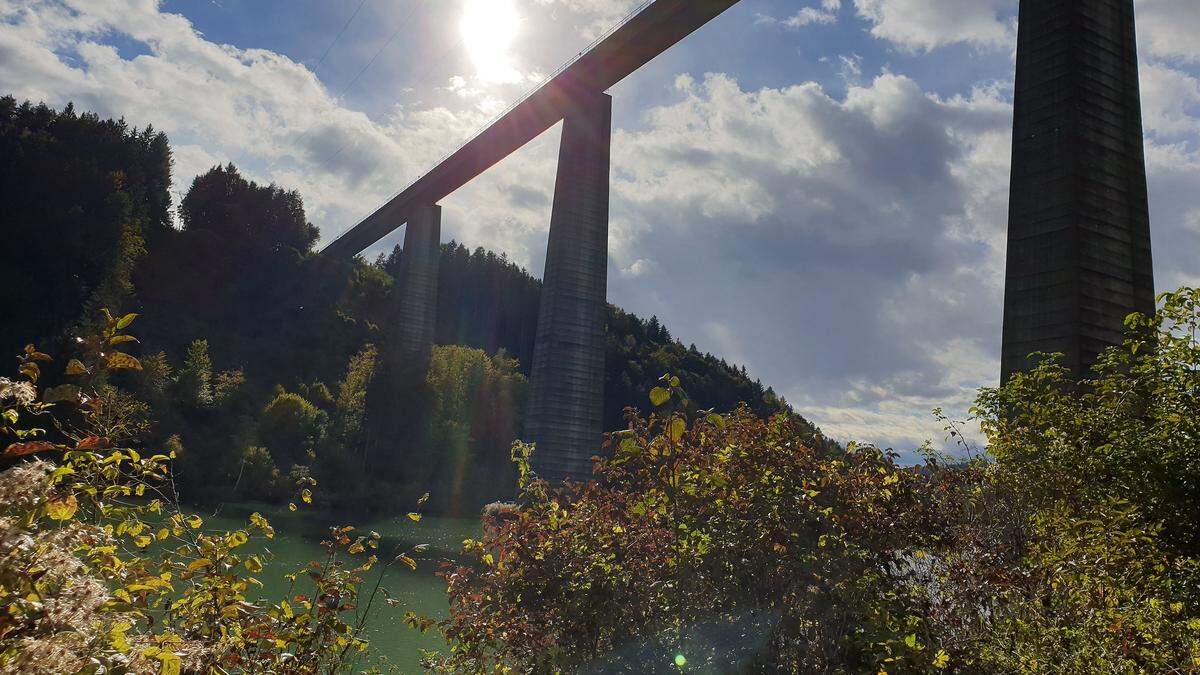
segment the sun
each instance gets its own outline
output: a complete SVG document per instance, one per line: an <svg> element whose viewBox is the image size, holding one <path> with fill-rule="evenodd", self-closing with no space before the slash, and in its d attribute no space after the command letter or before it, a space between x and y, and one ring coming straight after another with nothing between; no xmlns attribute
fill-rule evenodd
<svg viewBox="0 0 1200 675"><path fill-rule="evenodd" d="M521 76L512 63L511 47L520 29L521 19L512 0L466 0L460 24L460 31L464 44L480 78L486 81L501 83L520 81Z"/></svg>

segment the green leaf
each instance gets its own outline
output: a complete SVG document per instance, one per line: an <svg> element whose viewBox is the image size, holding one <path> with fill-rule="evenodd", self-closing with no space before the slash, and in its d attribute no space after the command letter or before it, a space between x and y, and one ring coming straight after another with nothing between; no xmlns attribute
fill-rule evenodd
<svg viewBox="0 0 1200 675"><path fill-rule="evenodd" d="M137 318L138 314L134 313L129 313L124 316L119 320L117 322L115 327L119 330L123 329L127 327Z"/></svg>
<svg viewBox="0 0 1200 675"><path fill-rule="evenodd" d="M666 403L670 398L670 393L667 389L660 387L654 387L649 393L649 398L652 404L657 407Z"/></svg>

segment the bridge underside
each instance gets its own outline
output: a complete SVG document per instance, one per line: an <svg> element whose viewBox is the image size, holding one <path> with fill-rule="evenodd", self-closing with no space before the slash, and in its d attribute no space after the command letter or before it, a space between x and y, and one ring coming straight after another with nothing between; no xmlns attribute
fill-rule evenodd
<svg viewBox="0 0 1200 675"><path fill-rule="evenodd" d="M577 101L602 93L735 4L739 0L657 0L605 38L427 173L368 217L323 249L322 255L350 259L407 222L413 208L435 204L563 119L576 105Z"/></svg>
<svg viewBox="0 0 1200 675"><path fill-rule="evenodd" d="M433 309L436 305L438 202L557 123L564 121L524 436L537 445L532 462L539 474L553 481L591 476L591 458L600 443L602 427L611 117L611 98L603 92L733 5L739 0L657 0L601 41L393 199L325 248L321 255L349 259L408 222L391 351L385 354L380 389L397 401L402 393L390 390L416 381L411 371L423 368L433 336ZM368 438L368 468L384 474L391 470L405 436L390 429L388 411L376 411L375 431Z"/></svg>

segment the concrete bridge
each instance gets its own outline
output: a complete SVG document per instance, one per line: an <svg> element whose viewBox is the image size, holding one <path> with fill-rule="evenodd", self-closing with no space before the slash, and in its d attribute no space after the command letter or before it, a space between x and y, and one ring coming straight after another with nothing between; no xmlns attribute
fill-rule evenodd
<svg viewBox="0 0 1200 675"><path fill-rule="evenodd" d="M611 100L605 91L732 6L739 0L657 0L614 30L402 192L326 247L321 255L348 259L407 223L401 274L394 357L418 362L426 356L434 337L440 229L439 201L561 121L563 125L525 427L526 440L535 443L534 469L549 480L590 476L590 460L602 435L606 287L607 283Z"/></svg>
<svg viewBox="0 0 1200 675"><path fill-rule="evenodd" d="M1004 334L1004 377L1026 366L1025 355L1034 350L1066 352L1068 365L1081 373L1104 345L1120 341L1122 321L1128 312L1154 310L1132 0L1022 0L1017 64L1016 115ZM738 0L655 0L596 44L414 183L325 248L322 255L348 259L407 223L392 357L420 365L434 339L440 224L439 201L562 120L563 125L525 427L526 440L538 444L532 463L542 477L552 480L590 475L590 459L601 436L608 229L611 99L605 91L735 4Z"/></svg>

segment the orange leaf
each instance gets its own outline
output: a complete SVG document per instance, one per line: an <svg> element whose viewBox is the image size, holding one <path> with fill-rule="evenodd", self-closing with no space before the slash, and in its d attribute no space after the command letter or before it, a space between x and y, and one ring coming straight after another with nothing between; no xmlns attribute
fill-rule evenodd
<svg viewBox="0 0 1200 675"><path fill-rule="evenodd" d="M79 441L76 446L76 449L81 450L93 450L106 448L109 444L108 439L102 437L90 436Z"/></svg>
<svg viewBox="0 0 1200 675"><path fill-rule="evenodd" d="M33 441L35 442L14 443L8 446L2 454L7 457L17 457L50 450L56 449L56 445L47 441Z"/></svg>

